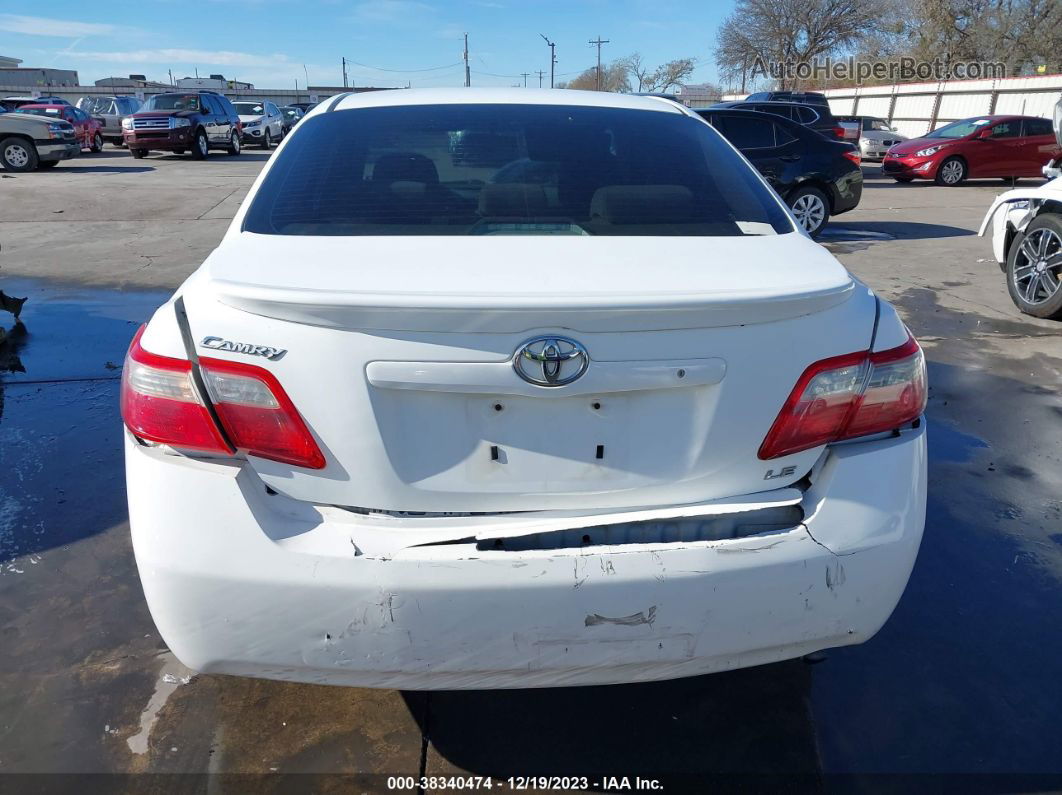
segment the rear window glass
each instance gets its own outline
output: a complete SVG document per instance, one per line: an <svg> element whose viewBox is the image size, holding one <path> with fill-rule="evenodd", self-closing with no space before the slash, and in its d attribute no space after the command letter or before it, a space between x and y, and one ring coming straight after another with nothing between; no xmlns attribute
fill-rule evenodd
<svg viewBox="0 0 1062 795"><path fill-rule="evenodd" d="M559 106L478 104L371 108L336 111L304 120L276 157L248 210L243 230L266 234L303 235L478 235L482 234L657 235L703 236L786 233L794 229L777 201L749 167L733 153L709 126L685 115L655 111Z"/></svg>

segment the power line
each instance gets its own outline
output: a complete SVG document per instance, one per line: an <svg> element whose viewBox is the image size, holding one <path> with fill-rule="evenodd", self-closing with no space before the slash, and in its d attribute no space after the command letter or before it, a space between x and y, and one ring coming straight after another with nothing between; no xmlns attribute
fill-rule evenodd
<svg viewBox="0 0 1062 795"><path fill-rule="evenodd" d="M544 70L538 70L534 73L537 74L539 79L539 88L542 88L544 75Z"/></svg>
<svg viewBox="0 0 1062 795"><path fill-rule="evenodd" d="M345 59L347 63L378 71L397 73L418 73L443 70L452 68L463 65L461 61L455 63L439 66L417 69L410 69L406 70L400 69L392 69L373 66L348 59Z"/></svg>
<svg viewBox="0 0 1062 795"><path fill-rule="evenodd" d="M522 78L523 78L523 87L526 88L527 86L527 77L532 73L520 73Z"/></svg>

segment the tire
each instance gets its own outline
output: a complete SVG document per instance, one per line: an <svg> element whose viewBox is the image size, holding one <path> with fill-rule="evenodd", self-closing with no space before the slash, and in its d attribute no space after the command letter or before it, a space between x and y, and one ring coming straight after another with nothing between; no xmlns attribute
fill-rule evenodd
<svg viewBox="0 0 1062 795"><path fill-rule="evenodd" d="M209 155L209 143L204 130L198 129L195 134L191 150L192 157L197 160L203 160Z"/></svg>
<svg viewBox="0 0 1062 795"><path fill-rule="evenodd" d="M1038 318L1062 320L1062 215L1054 213L1044 213L1035 218L1028 226L1024 233L1019 233L1012 242L1006 264L1006 276L1008 291L1015 305L1024 313Z"/></svg>
<svg viewBox="0 0 1062 795"><path fill-rule="evenodd" d="M5 171L18 172L27 172L38 168L39 159L34 145L26 139L14 137L8 137L0 141L0 165Z"/></svg>
<svg viewBox="0 0 1062 795"><path fill-rule="evenodd" d="M50 169L55 167L61 162L56 160L54 161L39 161L38 168L43 170L46 169Z"/></svg>
<svg viewBox="0 0 1062 795"><path fill-rule="evenodd" d="M242 150L242 146L239 134L235 131L233 131L230 136L230 142L227 151L229 155L238 156Z"/></svg>
<svg viewBox="0 0 1062 795"><path fill-rule="evenodd" d="M893 177L896 182L906 184L912 182L914 178L907 176L897 176Z"/></svg>
<svg viewBox="0 0 1062 795"><path fill-rule="evenodd" d="M817 188L810 186L806 186L798 189L790 195L788 203L801 227L813 237L819 234L829 221L830 215L829 203L825 194Z"/></svg>
<svg viewBox="0 0 1062 795"><path fill-rule="evenodd" d="M141 159L145 157L147 153L146 149L131 148L130 151L131 154L134 159Z"/></svg>
<svg viewBox="0 0 1062 795"><path fill-rule="evenodd" d="M102 151L104 143L102 136L97 132L94 136L92 144L90 147L90 151L94 153L99 153Z"/></svg>
<svg viewBox="0 0 1062 795"><path fill-rule="evenodd" d="M941 163L937 170L935 181L937 185L952 187L961 185L967 179L968 169L967 165L963 159L959 157L949 157Z"/></svg>
<svg viewBox="0 0 1062 795"><path fill-rule="evenodd" d="M267 128L264 133L264 134L261 146L264 150L270 150L272 147L272 139L270 131Z"/></svg>

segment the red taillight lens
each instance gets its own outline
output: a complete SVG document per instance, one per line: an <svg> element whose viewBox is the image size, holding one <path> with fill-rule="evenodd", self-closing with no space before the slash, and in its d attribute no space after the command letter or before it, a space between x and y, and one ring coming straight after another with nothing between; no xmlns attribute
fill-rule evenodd
<svg viewBox="0 0 1062 795"><path fill-rule="evenodd" d="M216 359L200 358L202 373L213 404L226 432L236 447L256 456L312 469L323 469L326 463L318 446L292 403L275 377L265 369L246 364Z"/></svg>
<svg viewBox="0 0 1062 795"><path fill-rule="evenodd" d="M861 165L861 156L859 152L854 150L843 152L843 156L852 161L857 166Z"/></svg>
<svg viewBox="0 0 1062 795"><path fill-rule="evenodd" d="M190 362L149 353L141 348L140 341L145 327L141 326L134 338L126 358L122 377L121 400L121 414L126 425L133 434L143 439L184 449L229 454L233 452L219 433L206 408L199 397L192 382Z"/></svg>
<svg viewBox="0 0 1062 795"><path fill-rule="evenodd" d="M768 460L839 440L892 430L919 417L926 406L927 390L924 356L916 341L910 337L903 346L877 353L860 352L823 360L808 367L801 376L763 442L758 454L760 459Z"/></svg>
<svg viewBox="0 0 1062 795"><path fill-rule="evenodd" d="M212 403L228 437L235 447L251 455L313 469L323 468L326 462L317 445L292 403L275 377L264 369L246 364L206 358L200 360L201 371ZM149 353L140 346L143 326L134 339L126 359L122 382L121 409L126 426L137 437L176 448L226 454L234 452L220 432L192 382L190 362Z"/></svg>
<svg viewBox="0 0 1062 795"><path fill-rule="evenodd" d="M836 138L840 140L843 140L845 136L845 128L841 126L837 126L833 128L833 133Z"/></svg>

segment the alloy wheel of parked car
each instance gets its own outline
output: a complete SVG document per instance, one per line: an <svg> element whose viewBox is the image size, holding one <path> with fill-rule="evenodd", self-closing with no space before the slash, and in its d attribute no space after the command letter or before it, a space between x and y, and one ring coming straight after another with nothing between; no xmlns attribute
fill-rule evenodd
<svg viewBox="0 0 1062 795"><path fill-rule="evenodd" d="M1008 290L1014 302L1022 312L1041 318L1062 319L1062 217L1054 214L1044 214L1033 220L1023 235L1014 240L1007 260L1007 274Z"/></svg>
<svg viewBox="0 0 1062 795"><path fill-rule="evenodd" d="M229 155L239 155L241 152L241 144L240 135L234 131L230 137L230 142L227 150Z"/></svg>
<svg viewBox="0 0 1062 795"><path fill-rule="evenodd" d="M272 148L272 139L270 131L266 128L264 135L262 144L262 148L268 150Z"/></svg>
<svg viewBox="0 0 1062 795"><path fill-rule="evenodd" d="M6 171L22 172L34 170L38 164L38 157L33 145L24 140L17 138L8 138L0 142L0 162Z"/></svg>
<svg viewBox="0 0 1062 795"><path fill-rule="evenodd" d="M207 157L209 153L209 144L205 132L199 129L196 133L191 152L194 159L203 159Z"/></svg>
<svg viewBox="0 0 1062 795"><path fill-rule="evenodd" d="M965 162L961 158L953 157L944 161L939 168L935 180L939 185L952 186L956 186L962 183L966 179L967 169Z"/></svg>
<svg viewBox="0 0 1062 795"><path fill-rule="evenodd" d="M805 187L798 190L791 198L790 205L794 215L801 226L808 234L813 236L819 233L826 224L829 218L829 212L826 197L817 188Z"/></svg>
<svg viewBox="0 0 1062 795"><path fill-rule="evenodd" d="M102 136L97 132L94 136L90 150L94 153L98 153L102 151L104 143Z"/></svg>

